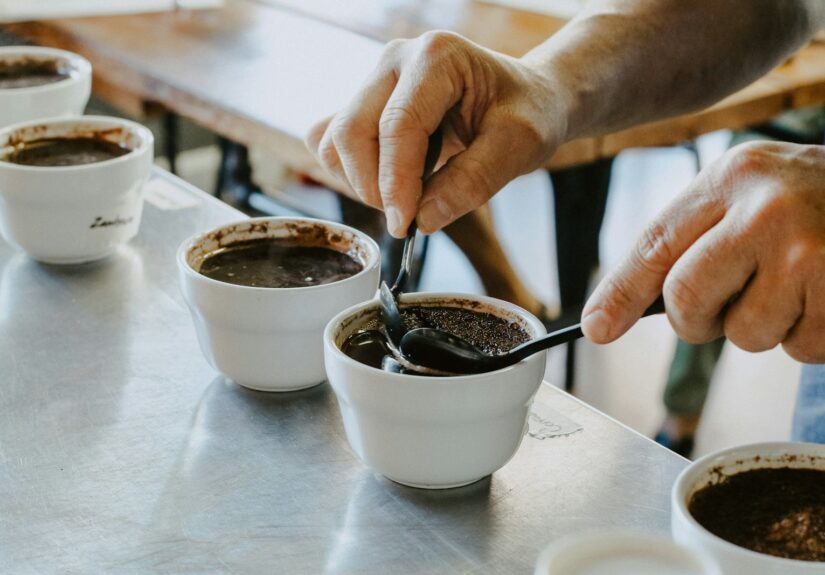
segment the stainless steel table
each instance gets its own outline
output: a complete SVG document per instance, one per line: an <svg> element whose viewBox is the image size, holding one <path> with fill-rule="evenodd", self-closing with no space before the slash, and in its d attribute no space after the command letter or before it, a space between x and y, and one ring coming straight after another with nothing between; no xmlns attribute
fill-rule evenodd
<svg viewBox="0 0 825 575"><path fill-rule="evenodd" d="M52 267L35 263L0 240L0 573L529 573L541 547L558 536L591 528L615 527L667 531L669 519L669 488L685 461L575 399L545 384L538 395L540 404L578 423L583 429L570 435L542 440L527 436L515 458L490 478L464 488L433 493L395 485L363 466L346 443L334 395L328 385L286 395L251 392L224 380L203 359L177 285L174 255L178 244L188 235L243 216L162 171L154 174L155 198L147 204L140 236L107 261L79 267Z"/></svg>

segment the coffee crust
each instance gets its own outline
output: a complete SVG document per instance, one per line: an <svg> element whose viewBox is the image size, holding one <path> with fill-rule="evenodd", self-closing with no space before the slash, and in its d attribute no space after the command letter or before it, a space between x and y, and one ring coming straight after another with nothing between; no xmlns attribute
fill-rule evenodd
<svg viewBox="0 0 825 575"><path fill-rule="evenodd" d="M58 82L71 77L71 73L65 63L59 60L52 59L18 58L9 60L0 60L0 89L16 89L40 86Z"/></svg>
<svg viewBox="0 0 825 575"><path fill-rule="evenodd" d="M725 540L753 551L784 558L808 561L825 561L825 470L781 467L748 470L731 475L724 475L719 472L715 481L699 490L691 497L688 507L690 514L706 529Z"/></svg>
<svg viewBox="0 0 825 575"><path fill-rule="evenodd" d="M3 156L3 160L8 162L22 165L46 167L56 167L82 165L100 162L120 157L130 152L131 150L114 142L102 138L88 137L75 137L71 138L45 138L29 141L19 144Z"/></svg>

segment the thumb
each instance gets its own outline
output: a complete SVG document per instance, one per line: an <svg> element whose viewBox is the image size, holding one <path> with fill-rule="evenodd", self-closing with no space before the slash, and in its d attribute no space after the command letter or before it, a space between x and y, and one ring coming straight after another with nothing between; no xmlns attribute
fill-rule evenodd
<svg viewBox="0 0 825 575"><path fill-rule="evenodd" d="M582 318L582 329L586 337L596 343L609 343L624 334L642 315L647 308L661 293L665 278L675 263L696 240L720 221L724 214L724 206L717 196L703 189L705 178L697 178L696 182L650 223L624 261L601 281L583 309Z"/></svg>

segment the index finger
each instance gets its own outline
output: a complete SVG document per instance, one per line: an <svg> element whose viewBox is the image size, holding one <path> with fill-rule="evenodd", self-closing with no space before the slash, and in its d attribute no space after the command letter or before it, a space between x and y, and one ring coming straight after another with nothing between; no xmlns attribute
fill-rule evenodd
<svg viewBox="0 0 825 575"><path fill-rule="evenodd" d="M647 307L661 294L665 278L673 266L692 244L721 220L725 212L725 205L716 193L707 188L711 185L709 178L700 175L691 186L649 224L631 252L617 268L609 273L599 284L583 309L582 318L582 329L588 339L597 343L608 343L623 335L642 315Z"/></svg>
<svg viewBox="0 0 825 575"><path fill-rule="evenodd" d="M445 115L460 97L460 91L455 91L452 83L446 74L431 73L430 65L425 64L421 68L403 70L397 84L384 109L379 124L379 149L378 186L386 215L389 231L396 237L403 237L417 213L422 191L422 177L429 136L437 129Z"/></svg>

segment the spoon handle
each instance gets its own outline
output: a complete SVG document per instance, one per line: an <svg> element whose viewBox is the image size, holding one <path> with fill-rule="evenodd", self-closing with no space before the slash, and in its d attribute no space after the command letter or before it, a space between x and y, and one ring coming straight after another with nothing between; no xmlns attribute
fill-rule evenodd
<svg viewBox="0 0 825 575"><path fill-rule="evenodd" d="M417 231L417 225L414 219L408 229L403 248L401 262L401 267L394 283L390 290L393 295L397 297L401 291L405 288L409 275L410 276L413 263L415 243L415 239Z"/></svg>
<svg viewBox="0 0 825 575"><path fill-rule="evenodd" d="M541 338L523 344L513 349L508 355L514 360L513 363L525 358L537 352L557 346L583 337L583 333L581 327L581 323L578 323L555 331ZM661 294L643 313L642 317L663 313L665 312L665 304Z"/></svg>

